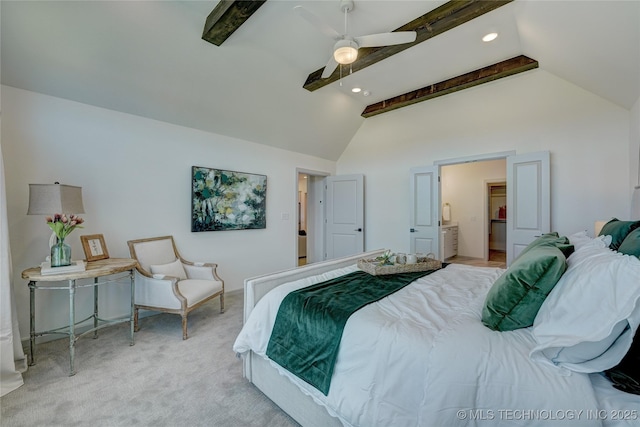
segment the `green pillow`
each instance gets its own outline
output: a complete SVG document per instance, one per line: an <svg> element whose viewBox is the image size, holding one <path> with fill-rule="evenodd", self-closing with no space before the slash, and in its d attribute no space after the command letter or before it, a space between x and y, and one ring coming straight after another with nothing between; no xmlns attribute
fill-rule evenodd
<svg viewBox="0 0 640 427"><path fill-rule="evenodd" d="M566 270L566 258L560 249L549 243L544 243L531 248L515 260L511 266L496 281L488 292L482 312L482 322L491 329L498 331L507 331L531 326L543 302Z"/></svg>
<svg viewBox="0 0 640 427"><path fill-rule="evenodd" d="M557 248L561 250L565 257L568 258L574 251L574 246L570 242L568 238L564 236L560 237L557 232L552 232L541 235L523 249L520 253L516 259L518 258L533 248L544 244L556 246Z"/></svg>
<svg viewBox="0 0 640 427"><path fill-rule="evenodd" d="M619 247L622 243L627 235L632 231L640 226L640 221L621 221L616 218L614 218L608 222L604 225L598 235L612 235L612 241L609 247L614 250L618 250Z"/></svg>
<svg viewBox="0 0 640 427"><path fill-rule="evenodd" d="M635 256L640 258L640 226L627 235L619 247L617 251L625 254Z"/></svg>

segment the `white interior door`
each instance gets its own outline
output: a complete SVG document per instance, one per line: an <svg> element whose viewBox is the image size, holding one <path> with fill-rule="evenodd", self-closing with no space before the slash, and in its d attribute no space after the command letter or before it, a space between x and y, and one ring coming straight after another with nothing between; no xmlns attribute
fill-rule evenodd
<svg viewBox="0 0 640 427"><path fill-rule="evenodd" d="M433 253L439 260L441 255L440 246L440 185L439 166L426 166L428 167L411 168L410 195L410 253Z"/></svg>
<svg viewBox="0 0 640 427"><path fill-rule="evenodd" d="M364 175L345 175L343 176L332 176L325 178L325 259L331 259L364 252Z"/></svg>
<svg viewBox="0 0 640 427"><path fill-rule="evenodd" d="M547 151L507 157L507 266L511 263L528 244L541 234L550 232L550 153Z"/></svg>

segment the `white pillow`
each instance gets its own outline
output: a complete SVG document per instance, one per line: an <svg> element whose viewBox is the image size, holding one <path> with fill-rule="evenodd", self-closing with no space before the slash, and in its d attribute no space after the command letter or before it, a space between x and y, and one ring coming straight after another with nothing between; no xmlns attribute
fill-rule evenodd
<svg viewBox="0 0 640 427"><path fill-rule="evenodd" d="M162 274L179 278L181 281L187 278L184 268L182 264L179 259L174 260L176 261L167 264L155 265L150 265L151 273L154 274Z"/></svg>
<svg viewBox="0 0 640 427"><path fill-rule="evenodd" d="M530 354L531 359L578 372L598 372L617 366L629 349L640 320L640 260L636 257L621 254L608 249L602 239L593 239L576 250L567 260L568 269L542 305L534 321L532 333L538 344Z"/></svg>
<svg viewBox="0 0 640 427"><path fill-rule="evenodd" d="M183 266L189 279L214 280L214 278L211 267L200 265L192 265L184 264Z"/></svg>
<svg viewBox="0 0 640 427"><path fill-rule="evenodd" d="M603 242L605 247L608 247L610 245L612 238L611 236L598 236L595 238L588 236L586 231L581 231L568 236L570 242L574 247L576 251L582 247L589 244L593 244L593 242L597 242L595 244L599 245Z"/></svg>

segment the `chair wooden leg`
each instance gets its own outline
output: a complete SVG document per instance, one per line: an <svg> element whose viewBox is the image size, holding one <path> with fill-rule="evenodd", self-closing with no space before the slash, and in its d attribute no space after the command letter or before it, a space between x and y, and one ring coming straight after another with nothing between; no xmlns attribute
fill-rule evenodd
<svg viewBox="0 0 640 427"><path fill-rule="evenodd" d="M220 297L220 312L223 313L224 313L224 294L221 294Z"/></svg>
<svg viewBox="0 0 640 427"><path fill-rule="evenodd" d="M187 317L186 315L182 315L182 326L183 336L183 340L185 340L188 338L187 331Z"/></svg>
<svg viewBox="0 0 640 427"><path fill-rule="evenodd" d="M137 332L139 331L139 308L137 307L135 307L134 312L134 331Z"/></svg>

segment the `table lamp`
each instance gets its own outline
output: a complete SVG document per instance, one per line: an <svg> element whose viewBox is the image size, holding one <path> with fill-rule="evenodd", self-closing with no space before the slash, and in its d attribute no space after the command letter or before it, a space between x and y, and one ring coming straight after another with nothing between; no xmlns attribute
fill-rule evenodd
<svg viewBox="0 0 640 427"><path fill-rule="evenodd" d="M29 184L29 198L28 215L44 215L51 216L56 213L65 214L77 214L84 213L84 209L82 199L82 188L77 186L63 185L57 182L53 184ZM56 234L53 232L48 244L50 248L56 243Z"/></svg>
<svg viewBox="0 0 640 427"><path fill-rule="evenodd" d="M604 226L610 220L599 220L595 222L594 227L594 237L597 237Z"/></svg>

